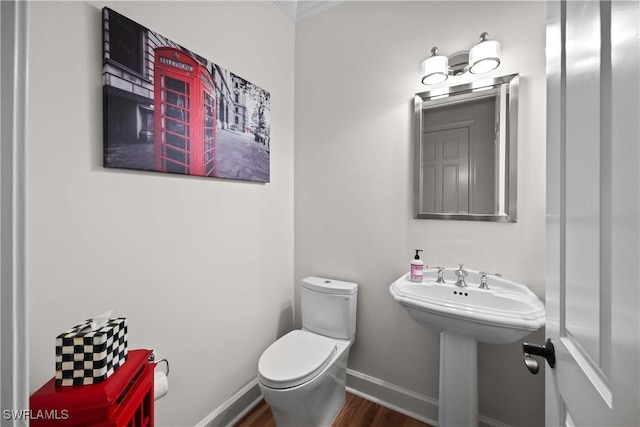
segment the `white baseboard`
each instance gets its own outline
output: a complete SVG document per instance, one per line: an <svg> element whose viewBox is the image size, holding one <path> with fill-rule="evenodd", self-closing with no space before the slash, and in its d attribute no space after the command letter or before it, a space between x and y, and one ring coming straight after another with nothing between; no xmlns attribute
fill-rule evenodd
<svg viewBox="0 0 640 427"><path fill-rule="evenodd" d="M437 426L438 406L438 400L362 373L347 368L347 391L368 400L433 426ZM263 398L256 379L253 379L223 404L194 427L231 427L254 408ZM480 415L479 420L480 427L513 427L499 421Z"/></svg>
<svg viewBox="0 0 640 427"><path fill-rule="evenodd" d="M438 410L438 400L427 396L350 369L347 369L347 390L352 393L373 402L433 426L437 426ZM479 415L479 423L480 427L513 427L509 425L485 416Z"/></svg>
<svg viewBox="0 0 640 427"><path fill-rule="evenodd" d="M350 369L347 369L347 391L368 400L433 426L437 426L438 401L427 396Z"/></svg>
<svg viewBox="0 0 640 427"><path fill-rule="evenodd" d="M510 425L509 424L503 423L497 420L480 415L479 416L479 423L480 427L514 427Z"/></svg>
<svg viewBox="0 0 640 427"><path fill-rule="evenodd" d="M257 379L253 379L218 408L198 423L195 427L229 427L234 425L248 413L261 401L263 397L258 385Z"/></svg>

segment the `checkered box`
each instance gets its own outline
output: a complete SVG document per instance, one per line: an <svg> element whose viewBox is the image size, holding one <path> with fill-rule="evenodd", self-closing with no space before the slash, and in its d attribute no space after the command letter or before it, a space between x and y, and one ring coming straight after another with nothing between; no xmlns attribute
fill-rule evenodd
<svg viewBox="0 0 640 427"><path fill-rule="evenodd" d="M108 320L105 325L94 330L91 329L93 319L89 319L66 332L59 335L56 340L56 385L61 386L86 385L99 383L105 380L127 360L127 325L126 318L114 318Z"/></svg>

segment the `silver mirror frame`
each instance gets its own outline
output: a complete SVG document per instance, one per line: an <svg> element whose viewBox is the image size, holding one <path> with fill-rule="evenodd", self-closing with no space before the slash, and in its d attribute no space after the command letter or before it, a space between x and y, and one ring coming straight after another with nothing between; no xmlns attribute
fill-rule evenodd
<svg viewBox="0 0 640 427"><path fill-rule="evenodd" d="M517 149L518 95L519 75L518 73L446 88L439 88L415 94L414 104L415 108L414 144L414 219L469 220L473 221L516 222L517 216ZM437 101L442 103L442 99L471 93L483 88L496 87L507 84L508 102L506 126L505 155L505 195L505 212L496 214L465 214L431 213L421 212L422 200L421 184L423 179L421 164L421 153L422 145L421 140L423 123L422 118L422 112L426 103Z"/></svg>

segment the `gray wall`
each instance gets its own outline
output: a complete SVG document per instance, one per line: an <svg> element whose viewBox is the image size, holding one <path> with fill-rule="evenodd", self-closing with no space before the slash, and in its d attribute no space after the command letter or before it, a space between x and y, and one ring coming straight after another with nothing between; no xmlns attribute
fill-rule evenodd
<svg viewBox="0 0 640 427"><path fill-rule="evenodd" d="M258 357L265 348L292 325L293 277L293 121L294 25L272 2L31 2L30 7L29 119L27 153L27 273L28 277L30 393L54 375L55 336L81 321L112 308L115 315L129 318L129 348L150 348L171 362L170 393L156 404L156 425L194 425L224 403L233 394L255 378ZM270 91L272 99L271 182L267 185L102 168L102 91L101 8L106 5L140 23Z"/></svg>
<svg viewBox="0 0 640 427"><path fill-rule="evenodd" d="M544 298L545 162L545 41L546 7L545 2L347 2L296 26L295 80L295 282L310 274L354 281L360 284L356 341L349 360L350 369L435 400L438 396L439 334L417 325L389 295L388 285L407 271L414 248L423 248L425 265L456 266L459 261L472 269L502 272L508 278L528 285L539 297ZM447 54L471 48L483 30L502 43L503 65L490 75L520 74L520 93L518 147L518 223L505 224L412 219L413 94L425 90L420 81L420 66L434 44ZM544 375L531 376L522 363L521 343L505 346L479 345L480 414L510 425L544 425ZM528 339L543 342L542 331ZM446 84L464 83L470 80L460 77Z"/></svg>

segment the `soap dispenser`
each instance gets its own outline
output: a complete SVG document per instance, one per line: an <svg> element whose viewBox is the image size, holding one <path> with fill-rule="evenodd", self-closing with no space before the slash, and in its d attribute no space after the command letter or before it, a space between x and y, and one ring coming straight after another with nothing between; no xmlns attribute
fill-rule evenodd
<svg viewBox="0 0 640 427"><path fill-rule="evenodd" d="M411 262L410 269L410 280L414 282L422 282L423 278L424 262L420 259L420 255L419 253L423 251L416 248L414 258Z"/></svg>

